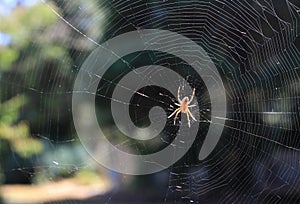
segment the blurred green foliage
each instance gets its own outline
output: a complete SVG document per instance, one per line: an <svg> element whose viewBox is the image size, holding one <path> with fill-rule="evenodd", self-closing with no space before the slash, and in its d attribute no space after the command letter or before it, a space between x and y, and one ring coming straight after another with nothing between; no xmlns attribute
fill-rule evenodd
<svg viewBox="0 0 300 204"><path fill-rule="evenodd" d="M28 50L33 40L38 38L43 30L57 21L57 16L48 8L46 4L37 4L31 7L17 6L9 15L0 15L0 32L9 37L9 43L5 45L0 45L0 73L1 81L5 83L7 75L11 73L16 74L16 70L26 70L27 64L24 57L28 51L29 51L27 57L32 58L32 52ZM43 144L39 139L32 137L30 132L29 123L20 119L21 111L30 99L26 94L19 91L15 93L8 91L9 84L2 83L0 95L0 149L0 163L3 167L3 162L8 159L7 154L11 154L11 151L17 153L21 158L28 159L34 155L43 152ZM56 46L48 47L43 51L45 58L54 58L63 52Z"/></svg>
<svg viewBox="0 0 300 204"><path fill-rule="evenodd" d="M0 46L0 60L1 64L0 69L3 70L9 70L14 62L17 60L20 55L20 51L26 47L31 41L33 39L39 36L35 31L44 29L49 25L57 21L57 16L44 4L38 4L31 7L18 7L12 11L11 15L0 16L0 32L4 33L10 36L12 42L7 46Z"/></svg>
<svg viewBox="0 0 300 204"><path fill-rule="evenodd" d="M16 50L9 48L5 48L7 49L0 49L0 65L2 66L0 66L2 70L8 70L13 62L18 58L18 54Z"/></svg>
<svg viewBox="0 0 300 204"><path fill-rule="evenodd" d="M57 21L57 16L44 4L37 4L31 7L17 7L13 10L11 14L2 16L0 18L1 22L0 27L1 32L9 34L13 41L13 45L20 48L25 46L33 36L32 35L34 30L42 29L47 27L47 25L52 24Z"/></svg>
<svg viewBox="0 0 300 204"><path fill-rule="evenodd" d="M76 70L95 45L89 41L85 36L81 35L59 17L62 17L88 36L96 40L101 38L102 27L100 25L104 18L103 14L99 15L97 1L75 0L69 3L48 1L44 3L40 2L31 6L18 5L8 14L0 15L0 33L9 36L9 43L0 45L0 166L7 165L3 164L13 152L30 163L34 166L56 166L54 160L58 162L57 168L35 168L35 177L31 181L41 181L48 177L53 179L67 176L78 170L75 164L81 163L86 159L86 155L74 156L74 154L82 151L77 142L65 144L58 148L50 143L55 142L72 140L74 136L74 130L72 129L71 98L73 79L76 75ZM10 170L14 164L19 162L17 156L13 161L9 161L10 165L6 170ZM35 159L30 160L35 154L39 154L39 165ZM71 164L62 168L60 164ZM40 136L35 138L31 133Z"/></svg>
<svg viewBox="0 0 300 204"><path fill-rule="evenodd" d="M18 122L19 116L19 110L26 102L25 96L19 95L21 96L16 96L11 99L4 102L0 104L0 138L6 140L10 144L11 148L23 158L28 158L35 154L41 153L43 147L42 143L38 140L30 136L30 130L28 125L25 121Z"/></svg>

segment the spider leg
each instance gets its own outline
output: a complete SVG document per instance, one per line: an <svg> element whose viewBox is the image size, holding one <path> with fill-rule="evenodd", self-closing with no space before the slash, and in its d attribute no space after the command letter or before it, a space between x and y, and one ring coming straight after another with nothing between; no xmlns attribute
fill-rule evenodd
<svg viewBox="0 0 300 204"><path fill-rule="evenodd" d="M198 105L194 104L192 105L188 105L189 109L191 107L196 107Z"/></svg>
<svg viewBox="0 0 300 204"><path fill-rule="evenodd" d="M182 111L179 109L176 114L174 118L174 126L176 124L176 120L178 116L178 114Z"/></svg>
<svg viewBox="0 0 300 204"><path fill-rule="evenodd" d="M196 121L197 121L190 111L189 109L187 115L190 115L193 120Z"/></svg>
<svg viewBox="0 0 300 204"><path fill-rule="evenodd" d="M177 98L179 103L181 103L182 102L180 98L180 86L178 87Z"/></svg>
<svg viewBox="0 0 300 204"><path fill-rule="evenodd" d="M180 106L182 105L178 103L174 103L176 104L175 105Z"/></svg>
<svg viewBox="0 0 300 204"><path fill-rule="evenodd" d="M190 129L190 123L189 112L185 115L187 115L188 125Z"/></svg>
<svg viewBox="0 0 300 204"><path fill-rule="evenodd" d="M195 95L195 89L194 87L191 98L188 103L189 104L192 102Z"/></svg>
<svg viewBox="0 0 300 204"><path fill-rule="evenodd" d="M172 114L167 117L170 118L180 110L180 108L178 108L174 111L173 112Z"/></svg>

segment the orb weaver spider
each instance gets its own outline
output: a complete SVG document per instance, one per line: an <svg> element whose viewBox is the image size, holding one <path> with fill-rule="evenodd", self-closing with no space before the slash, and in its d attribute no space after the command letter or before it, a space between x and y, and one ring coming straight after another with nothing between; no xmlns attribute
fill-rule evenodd
<svg viewBox="0 0 300 204"><path fill-rule="evenodd" d="M195 87L193 90L192 95L190 100L186 95L181 101L180 96L180 85L178 88L177 99L179 103L176 103L174 104L180 107L176 109L175 110L172 114L167 117L170 118L174 115L175 115L174 120L174 125L175 125L177 117L180 112L185 113L187 115L188 125L190 127L190 117L195 121L197 121L190 111L189 108L197 106L195 105L190 105L190 104L193 100L195 93Z"/></svg>

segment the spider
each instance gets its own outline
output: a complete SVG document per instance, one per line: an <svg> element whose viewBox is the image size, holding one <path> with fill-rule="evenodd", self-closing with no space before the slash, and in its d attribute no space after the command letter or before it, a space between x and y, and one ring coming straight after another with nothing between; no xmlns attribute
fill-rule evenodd
<svg viewBox="0 0 300 204"><path fill-rule="evenodd" d="M186 95L181 101L180 96L180 85L178 88L178 94L177 98L179 103L176 103L174 104L180 107L176 109L175 110L172 114L167 117L170 118L174 115L175 115L174 120L174 126L176 121L176 120L179 113L181 112L186 114L187 115L188 125L190 128L190 120L189 115L195 121L197 121L190 111L189 108L197 106L195 105L190 105L190 104L193 100L195 93L195 87L193 90L192 95L190 100Z"/></svg>

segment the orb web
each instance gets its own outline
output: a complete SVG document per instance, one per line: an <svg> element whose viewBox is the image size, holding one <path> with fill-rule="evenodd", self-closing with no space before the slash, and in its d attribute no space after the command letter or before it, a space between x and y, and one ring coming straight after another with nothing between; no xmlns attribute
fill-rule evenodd
<svg viewBox="0 0 300 204"><path fill-rule="evenodd" d="M190 86L196 89L195 99L200 107L190 110L200 120L191 124L200 123L196 139L188 152L177 162L167 169L167 185L161 202L221 203L278 203L299 202L299 192L298 188L300 181L299 157L300 145L299 135L300 127L300 85L299 18L300 6L297 1L228 1L224 0L208 1L157 1L120 1L116 0L91 3L80 1L75 3L54 1L55 7L47 1L43 2L60 20L63 28L68 27L69 41L63 42L63 46L84 51L71 55L72 61L64 53L57 69L51 69L51 65L42 71L38 67L38 60L25 62L24 82L15 72L1 79L1 83L10 84L7 95L24 91L38 99L35 112L48 124L32 121L36 125L34 134L45 142L54 153L44 165L48 168L67 169L69 174L78 169L87 167L90 161L74 161L67 163L59 163L59 143L76 143L79 139L67 138L62 139L58 136L66 131L76 134L72 124L59 124L63 117L71 117L71 107L72 83L83 62L92 50L100 46L103 42L124 33L144 29L156 29L167 30L181 34L197 43L206 51L221 75L226 92L227 102L227 114L225 118L225 126L220 140L211 154L203 161L198 160L198 156L211 121L211 104L206 85L187 63L167 53L159 52L141 52L133 53L118 60L103 77L87 71L92 83L94 78L102 78L96 93L85 94L96 94L96 104L100 111L109 111L110 102L128 103L112 97L113 90L123 76L141 66L153 64L163 66L178 72L185 80L179 78L175 81L165 78L165 83L172 89L182 88L181 97L191 96L185 87ZM167 114L153 115L158 121L173 112L177 96L171 94L167 89L156 86L149 86L134 92L130 102L130 116L135 125L142 127L150 124L148 111L154 106L161 106ZM125 137L110 141L121 149L134 153L143 154L165 147L177 136L178 127L182 125L185 114L180 114L174 126L173 118L169 119L160 136L149 142L138 141ZM111 124L112 117L104 118L98 117L100 125ZM24 164L20 164L20 168L14 170L27 172L29 168ZM146 80L150 80L151 75L139 75ZM25 82L32 78L36 80L32 85ZM67 102L57 105L65 97L69 98ZM118 134L118 130L111 128L111 132ZM108 203L114 200L113 196L107 199ZM86 9L95 5L95 9ZM58 30L53 30L53 37ZM173 146L174 150L181 147ZM37 54L37 59L43 54Z"/></svg>

